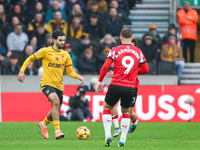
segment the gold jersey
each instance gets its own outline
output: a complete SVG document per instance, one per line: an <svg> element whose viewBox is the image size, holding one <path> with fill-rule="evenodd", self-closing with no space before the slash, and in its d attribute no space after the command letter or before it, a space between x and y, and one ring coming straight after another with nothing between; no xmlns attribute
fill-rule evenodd
<svg viewBox="0 0 200 150"><path fill-rule="evenodd" d="M24 63L20 71L24 72L26 68L30 62L35 60L36 59L42 59L43 75L41 79L41 89L45 85L49 85L63 91L63 74L65 67L69 76L78 79L79 77L79 75L75 73L72 69L72 61L70 56L69 53L63 50L59 51L57 51L51 47L43 48L42 48L27 58L27 59Z"/></svg>

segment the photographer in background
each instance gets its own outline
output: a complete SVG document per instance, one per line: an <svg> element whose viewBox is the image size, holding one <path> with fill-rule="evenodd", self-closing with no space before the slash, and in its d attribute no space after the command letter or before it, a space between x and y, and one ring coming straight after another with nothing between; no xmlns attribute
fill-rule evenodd
<svg viewBox="0 0 200 150"><path fill-rule="evenodd" d="M92 122L96 122L95 121L90 110L89 109L89 103L87 99L85 99L85 88L83 86L79 86L79 88L77 90L76 94L69 99L69 102L70 108L67 112L68 116L68 120L79 121L87 122L87 117L90 117L92 121Z"/></svg>

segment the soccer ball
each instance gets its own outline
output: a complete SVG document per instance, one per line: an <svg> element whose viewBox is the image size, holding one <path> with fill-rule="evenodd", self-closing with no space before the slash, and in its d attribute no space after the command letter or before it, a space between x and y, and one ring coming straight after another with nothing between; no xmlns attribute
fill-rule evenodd
<svg viewBox="0 0 200 150"><path fill-rule="evenodd" d="M193 104L194 100L195 99L191 96L188 96L187 101L190 105Z"/></svg>
<svg viewBox="0 0 200 150"><path fill-rule="evenodd" d="M87 140L90 136L90 131L87 127L83 126L79 127L76 131L76 135L78 139L83 140Z"/></svg>

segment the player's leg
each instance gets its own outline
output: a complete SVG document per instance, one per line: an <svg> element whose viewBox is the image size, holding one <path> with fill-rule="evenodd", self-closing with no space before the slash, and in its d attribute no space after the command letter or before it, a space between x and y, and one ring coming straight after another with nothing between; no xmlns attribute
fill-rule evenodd
<svg viewBox="0 0 200 150"><path fill-rule="evenodd" d="M121 135L120 140L118 145L120 146L124 146L126 141L127 134L129 129L130 121L130 113L131 105L133 101L133 99L135 92L133 92L134 90L134 88L126 87L121 87L121 109L122 113L121 128Z"/></svg>
<svg viewBox="0 0 200 150"><path fill-rule="evenodd" d="M48 97L52 104L51 112L50 112L53 122L55 133L56 140L57 139L64 138L65 135L61 132L60 127L59 115L60 107L61 107L60 100L57 94L58 93L52 92L54 93L50 93Z"/></svg>
<svg viewBox="0 0 200 150"><path fill-rule="evenodd" d="M132 123L130 127L128 132L130 133L134 132L136 128L139 121L138 120L136 115L133 111L133 109L135 105L137 97L137 88L134 88L133 91L133 96L131 105L130 114L130 118Z"/></svg>
<svg viewBox="0 0 200 150"><path fill-rule="evenodd" d="M121 135L120 140L118 145L120 146L124 146L126 139L130 123L130 106L129 108L125 108L121 107L122 114L121 125Z"/></svg>
<svg viewBox="0 0 200 150"><path fill-rule="evenodd" d="M118 135L122 132L121 131L119 127L118 114L118 110L116 106L116 105L112 108L111 112L113 123L115 127L115 130L113 136L114 137L120 136Z"/></svg>
<svg viewBox="0 0 200 150"><path fill-rule="evenodd" d="M103 123L105 134L105 146L110 146L111 141L112 143L111 129L112 123L112 119L111 112L112 106L111 106L105 102L104 103L104 108L102 117L103 121Z"/></svg>
<svg viewBox="0 0 200 150"><path fill-rule="evenodd" d="M107 93L105 99L103 113L102 117L103 121L103 123L105 134L105 146L110 146L110 142L111 143L113 138L112 138L111 134L112 118L111 111L114 105L118 102L119 98L120 98L116 86L112 85L110 85Z"/></svg>
<svg viewBox="0 0 200 150"><path fill-rule="evenodd" d="M133 112L133 108L131 106L130 113L130 118L132 123L130 127L128 132L130 133L134 132L136 128L139 121L137 118L136 114Z"/></svg>

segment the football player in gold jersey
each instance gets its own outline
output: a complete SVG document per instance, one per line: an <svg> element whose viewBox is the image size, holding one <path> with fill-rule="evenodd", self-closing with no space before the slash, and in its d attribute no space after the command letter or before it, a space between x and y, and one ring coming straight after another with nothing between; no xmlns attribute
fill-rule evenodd
<svg viewBox="0 0 200 150"><path fill-rule="evenodd" d="M65 34L60 30L55 30L52 35L53 41L54 41L54 45L50 47L46 47L39 50L27 58L22 66L18 75L18 81L23 82L24 82L25 78L25 76L24 72L29 64L36 59L42 59L43 75L41 79L41 89L42 91L48 98L51 101L52 107L43 121L39 123L39 127L41 128L43 137L47 139L49 138L48 132L47 130L47 126L52 120L54 126L56 139L64 138L65 134L60 130L60 127L59 114L62 103L63 97L63 72L65 68L66 70L68 75L73 78L78 79L80 80L82 85L84 82L84 78L81 76L75 73L72 68L72 61L70 56L67 52L62 49L65 43Z"/></svg>

